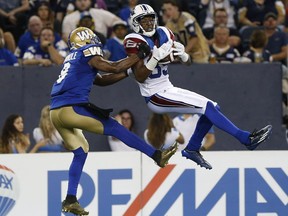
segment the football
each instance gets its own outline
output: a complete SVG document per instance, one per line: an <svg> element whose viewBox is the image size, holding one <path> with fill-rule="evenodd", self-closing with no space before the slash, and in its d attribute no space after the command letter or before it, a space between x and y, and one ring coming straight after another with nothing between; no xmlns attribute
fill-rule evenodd
<svg viewBox="0 0 288 216"><path fill-rule="evenodd" d="M158 62L158 64L164 65L167 64L174 62L175 58L177 57L175 56L174 55L172 51L168 56Z"/></svg>

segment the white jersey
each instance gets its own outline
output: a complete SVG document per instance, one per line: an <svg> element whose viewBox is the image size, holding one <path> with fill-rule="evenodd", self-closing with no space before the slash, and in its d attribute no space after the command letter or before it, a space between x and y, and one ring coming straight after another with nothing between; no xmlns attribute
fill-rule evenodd
<svg viewBox="0 0 288 216"><path fill-rule="evenodd" d="M143 42L148 44L152 51L154 44L158 47L165 43L169 40L174 40L174 35L170 30L165 27L158 27L156 30L156 37L149 37L142 35L134 33L129 34L125 37L124 44L125 49L128 55L134 53L138 53L138 45ZM168 69L168 65L158 64L147 79L143 83L137 82L140 89L141 95L145 97L149 97L153 95L166 89L172 88L173 86L169 79ZM151 56L147 56L144 60L145 65Z"/></svg>

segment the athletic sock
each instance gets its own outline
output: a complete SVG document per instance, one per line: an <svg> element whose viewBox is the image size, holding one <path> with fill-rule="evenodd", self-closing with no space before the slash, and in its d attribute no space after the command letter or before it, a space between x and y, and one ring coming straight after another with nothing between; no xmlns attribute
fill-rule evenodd
<svg viewBox="0 0 288 216"><path fill-rule="evenodd" d="M228 133L233 136L237 139L243 144L248 144L250 143L250 139L249 138L250 132L242 130L237 127L227 118L220 112L220 110L219 106L216 106L216 107L211 103L213 102L208 102L206 108L205 114L210 121L217 127Z"/></svg>
<svg viewBox="0 0 288 216"><path fill-rule="evenodd" d="M153 154L154 154L156 149L150 145L148 144L142 139L136 135L125 128L125 127L118 123L115 123L112 128L107 135L110 135L115 137L123 142L130 147L134 148L142 152L151 158Z"/></svg>
<svg viewBox="0 0 288 216"><path fill-rule="evenodd" d="M69 179L67 195L74 196L76 197L78 185L79 183L83 168L84 165L88 154L84 152L83 148L81 147L80 147L77 149L72 151L74 154L73 160L70 166L69 171Z"/></svg>
<svg viewBox="0 0 288 216"><path fill-rule="evenodd" d="M202 141L205 136L211 128L213 124L212 123L205 115L202 115L199 119L196 125L195 131L194 132L187 145L185 149L189 151L197 151L200 149Z"/></svg>
<svg viewBox="0 0 288 216"><path fill-rule="evenodd" d="M69 195L67 194L65 201L69 203L69 204L77 202L77 197L74 195Z"/></svg>

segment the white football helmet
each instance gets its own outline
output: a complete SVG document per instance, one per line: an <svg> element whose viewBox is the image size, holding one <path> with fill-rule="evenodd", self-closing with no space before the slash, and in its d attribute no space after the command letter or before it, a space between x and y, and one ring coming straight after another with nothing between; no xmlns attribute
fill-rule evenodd
<svg viewBox="0 0 288 216"><path fill-rule="evenodd" d="M157 25L157 15L151 6L150 6L146 4L140 4L136 6L135 7L131 13L130 17L132 25L132 28L134 32L150 37L154 35L156 31ZM152 16L150 15L154 16L154 21L153 30L148 32L144 30L142 26L140 24L140 19L146 16Z"/></svg>

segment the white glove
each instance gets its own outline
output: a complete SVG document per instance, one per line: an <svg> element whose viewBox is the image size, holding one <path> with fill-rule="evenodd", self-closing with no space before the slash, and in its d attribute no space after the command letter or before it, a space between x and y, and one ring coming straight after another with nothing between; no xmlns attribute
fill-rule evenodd
<svg viewBox="0 0 288 216"><path fill-rule="evenodd" d="M176 41L174 41L173 46L174 44L173 50L173 54L176 56L181 56L185 53L185 49L184 45Z"/></svg>
<svg viewBox="0 0 288 216"><path fill-rule="evenodd" d="M163 59L169 55L172 51L172 45L173 43L169 41L165 43L160 47L158 49L155 45L153 48L152 55L157 61L159 61Z"/></svg>
<svg viewBox="0 0 288 216"><path fill-rule="evenodd" d="M185 52L185 48L184 45L176 41L173 42L174 47L173 50L173 55L175 56L177 56L182 60L180 61L187 62L189 58L189 55Z"/></svg>
<svg viewBox="0 0 288 216"><path fill-rule="evenodd" d="M155 45L153 48L152 54L152 58L146 63L147 70L148 69L151 71L153 71L156 66L157 66L158 62L166 57L171 53L173 49L172 48L173 42L171 41L169 41L165 43L160 47L158 49Z"/></svg>

